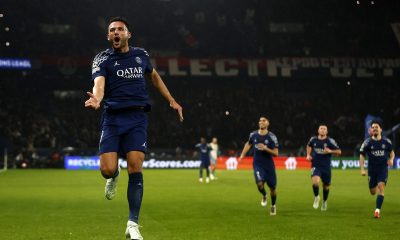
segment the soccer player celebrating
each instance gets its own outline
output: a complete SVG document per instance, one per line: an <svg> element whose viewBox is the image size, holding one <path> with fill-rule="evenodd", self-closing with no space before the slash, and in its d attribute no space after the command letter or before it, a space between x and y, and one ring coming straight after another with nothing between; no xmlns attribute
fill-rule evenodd
<svg viewBox="0 0 400 240"><path fill-rule="evenodd" d="M377 192L376 207L374 214L374 218L380 218L380 211L383 203L384 197L384 191L388 176L388 166L393 166L393 162L395 154L393 150L391 141L387 138L382 136L382 130L380 122L372 122L371 127L372 135L363 142L360 149L360 165L362 177L366 175L366 172L364 168L365 156L368 156L368 178L370 191L371 195L375 195Z"/></svg>
<svg viewBox="0 0 400 240"><path fill-rule="evenodd" d="M107 179L105 189L105 197L110 200L114 198L119 175L118 158L118 152L126 157L129 177L127 195L129 206L129 216L125 234L127 239L143 239L139 231L138 219L143 195L143 183L142 166L147 148L147 130L148 120L147 113L150 109L149 99L145 85L146 79L150 79L153 85L169 103L170 107L177 111L181 121L183 121L182 108L171 95L163 81L152 65L148 54L143 48L129 47L128 42L132 35L125 19L117 17L109 21L107 38L112 47L100 53L94 59L92 67L93 93L88 92L89 98L85 103L85 107L99 109L102 101L104 102L104 109L101 124L101 135L99 144L100 164L100 170L103 177Z"/></svg>
<svg viewBox="0 0 400 240"><path fill-rule="evenodd" d="M199 182L203 183L203 169L206 169L206 183L209 183L210 179L210 168L209 170L210 162L210 152L212 149L208 143L207 145L206 139L203 137L201 137L200 142L194 146L198 149L199 149L200 155L201 164L200 165Z"/></svg>
<svg viewBox="0 0 400 240"><path fill-rule="evenodd" d="M243 158L253 145L254 146L254 150L253 167L255 180L259 191L262 195L261 206L266 207L267 203L266 191L264 187L266 182L270 190L271 200L271 206L270 215L276 215L276 200L277 196L276 191L276 183L277 181L275 169L275 165L272 156L278 156L279 153L278 148L279 146L277 138L273 133L268 130L269 124L269 120L265 116L261 116L259 120L259 130L251 132L249 139L245 144L239 159L239 163Z"/></svg>
<svg viewBox="0 0 400 240"><path fill-rule="evenodd" d="M318 209L320 200L319 193L319 186L321 179L323 186L323 202L321 206L321 211L327 211L327 201L329 193L329 189L331 182L331 158L332 154L339 155L341 154L341 150L333 138L328 137L328 130L327 125L321 124L318 129L318 136L313 136L309 141L306 148L307 156L307 160L311 161L312 165L312 171L311 175L312 181L312 186L314 194L314 201L313 205L314 209Z"/></svg>

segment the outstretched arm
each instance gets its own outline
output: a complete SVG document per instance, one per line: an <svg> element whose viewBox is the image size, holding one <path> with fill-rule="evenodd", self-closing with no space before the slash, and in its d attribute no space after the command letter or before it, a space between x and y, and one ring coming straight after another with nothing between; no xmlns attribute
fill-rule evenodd
<svg viewBox="0 0 400 240"><path fill-rule="evenodd" d="M393 165L393 163L395 155L394 151L393 150L390 152L390 156L388 162L388 164L391 168Z"/></svg>
<svg viewBox="0 0 400 240"><path fill-rule="evenodd" d="M307 154L306 158L309 162L310 161L312 160L311 151L312 153L312 148L311 147L307 145L306 148L306 154Z"/></svg>
<svg viewBox="0 0 400 240"><path fill-rule="evenodd" d="M95 109L96 111L100 106L100 104L104 96L105 77L103 76L99 76L94 79L93 93L89 92L86 93L89 95L89 99L85 102L85 107L90 107Z"/></svg>
<svg viewBox="0 0 400 240"><path fill-rule="evenodd" d="M242 160L250 149L251 148L251 144L247 141L244 146L241 154L239 158L239 162L242 161Z"/></svg>
<svg viewBox="0 0 400 240"><path fill-rule="evenodd" d="M155 69L153 69L153 70L149 75L151 79L153 85L169 103L171 108L172 108L178 112L180 121L182 122L184 120L183 117L183 110L181 106L177 103L170 93L167 87L161 78L161 77Z"/></svg>
<svg viewBox="0 0 400 240"><path fill-rule="evenodd" d="M359 162L360 162L361 175L364 176L366 175L366 172L364 168L365 158L365 156L361 154L360 153L360 158Z"/></svg>

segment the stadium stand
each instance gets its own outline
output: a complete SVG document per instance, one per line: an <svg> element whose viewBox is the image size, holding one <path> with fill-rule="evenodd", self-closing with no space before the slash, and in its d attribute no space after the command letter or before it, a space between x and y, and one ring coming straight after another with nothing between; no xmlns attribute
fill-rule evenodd
<svg viewBox="0 0 400 240"><path fill-rule="evenodd" d="M165 102L152 90L153 111L150 115L149 146L155 154L175 154L177 149L184 157L192 155L193 147L201 136L217 136L225 154L238 152L251 131L258 127L253 124L262 112L270 117L272 131L279 137L282 154L297 155L303 153L305 144L320 122L328 124L331 133L347 155L357 154L356 150L364 137L364 119L367 114L379 116L387 128L400 123L399 88L398 76L362 78L352 77L340 79L318 73L314 75L286 78L273 78L241 76L229 77L183 77L165 76L165 82L184 106L185 122L180 124ZM1 27L10 25L12 30L5 34L0 34L0 42L11 40L11 46L1 45L2 57L24 57L32 60L33 68L29 70L0 70L1 81L0 88L0 143L9 149L10 159L14 159L19 167L24 162L37 167L62 167L62 157L67 154L96 155L98 141L100 112L89 111L83 107L86 90L91 90L90 73L90 60L96 52L107 47L104 31L108 17L103 15L109 6L100 6L93 12L91 8L93 1L66 2L58 0L46 3L35 0L24 3L24 11L14 9L16 5L5 0L5 10L14 14L5 15L0 22ZM121 15L127 17L133 25L134 45L146 47L154 57L173 56L192 58L263 58L291 56L296 57L398 57L400 48L390 25L400 20L391 10L388 15L385 9L400 6L395 0L391 5L357 6L351 1L338 2L331 0L319 4L295 1L234 1L220 0L195 2L181 1L141 1L142 7L158 13L154 14L130 8L130 1L122 1ZM340 4L341 11L329 11L335 5ZM45 9L55 10L50 16ZM70 4L79 4L79 8L72 8ZM49 6L36 9L37 4ZM158 16L146 19L146 15ZM38 11L27 11L33 7ZM164 128L166 121L169 128Z"/></svg>

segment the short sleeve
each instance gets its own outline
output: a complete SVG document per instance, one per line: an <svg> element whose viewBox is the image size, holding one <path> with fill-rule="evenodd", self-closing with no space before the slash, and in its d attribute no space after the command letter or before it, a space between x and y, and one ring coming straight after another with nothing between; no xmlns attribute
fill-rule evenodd
<svg viewBox="0 0 400 240"><path fill-rule="evenodd" d="M151 62L151 60L148 52L144 49L142 49L143 53L145 57L145 73L152 73L154 68Z"/></svg>
<svg viewBox="0 0 400 240"><path fill-rule="evenodd" d="M252 132L249 134L248 143L252 145L253 141L254 132Z"/></svg>
<svg viewBox="0 0 400 240"><path fill-rule="evenodd" d="M393 149L393 146L391 141L388 139L386 139L388 147L387 148L387 149L390 153Z"/></svg>
<svg viewBox="0 0 400 240"><path fill-rule="evenodd" d="M333 138L329 138L329 142L328 140L329 144L329 147L334 150L340 149L340 148L339 146Z"/></svg>
<svg viewBox="0 0 400 240"><path fill-rule="evenodd" d="M311 137L307 144L307 146L312 147L312 144L315 138L316 137Z"/></svg>
<svg viewBox="0 0 400 240"><path fill-rule="evenodd" d="M99 76L106 76L106 74L105 63L108 58L110 54L111 53L107 50L96 55L93 61L92 66L92 80Z"/></svg>
<svg viewBox="0 0 400 240"><path fill-rule="evenodd" d="M362 144L360 148L360 154L364 156L366 155L366 152L367 146L369 142L368 138L367 140L365 140Z"/></svg>
<svg viewBox="0 0 400 240"><path fill-rule="evenodd" d="M278 140L276 136L277 135L275 135L271 133L270 137L272 141L271 142L271 146L270 146L272 149L277 148L279 148L279 145Z"/></svg>

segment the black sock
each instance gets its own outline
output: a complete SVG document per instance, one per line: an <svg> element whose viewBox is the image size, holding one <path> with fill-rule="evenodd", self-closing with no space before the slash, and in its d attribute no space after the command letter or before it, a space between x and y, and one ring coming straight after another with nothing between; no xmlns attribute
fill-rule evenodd
<svg viewBox="0 0 400 240"><path fill-rule="evenodd" d="M328 198L329 193L329 189L323 189L323 199L325 202Z"/></svg>
<svg viewBox="0 0 400 240"><path fill-rule="evenodd" d="M319 186L318 185L314 185L312 186L315 197L317 197L319 194Z"/></svg>
<svg viewBox="0 0 400 240"><path fill-rule="evenodd" d="M378 195L376 201L376 207L377 209L381 209L384 199L384 196L382 195Z"/></svg>
<svg viewBox="0 0 400 240"><path fill-rule="evenodd" d="M276 195L271 195L271 205L275 205L277 197Z"/></svg>
<svg viewBox="0 0 400 240"><path fill-rule="evenodd" d="M102 176L106 179L114 178L118 176L119 174L119 170L118 167L116 171L113 175L109 176L111 175L106 175L102 173L104 172L101 172Z"/></svg>
<svg viewBox="0 0 400 240"><path fill-rule="evenodd" d="M265 197L267 193L266 192L265 188L263 187L259 187L258 185L258 191Z"/></svg>
<svg viewBox="0 0 400 240"><path fill-rule="evenodd" d="M113 176L111 177L114 178L118 176L120 172L118 168L117 169Z"/></svg>
<svg viewBox="0 0 400 240"><path fill-rule="evenodd" d="M137 223L138 223L139 214L143 195L143 176L141 172L137 173L133 173L129 174L129 180L128 184L127 195L129 206L129 220L133 221Z"/></svg>

